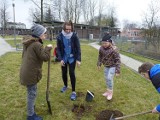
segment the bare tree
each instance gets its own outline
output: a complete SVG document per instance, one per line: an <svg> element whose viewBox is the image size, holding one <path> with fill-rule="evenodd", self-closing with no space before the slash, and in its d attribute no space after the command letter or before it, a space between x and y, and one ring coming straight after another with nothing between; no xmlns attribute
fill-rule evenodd
<svg viewBox="0 0 160 120"><path fill-rule="evenodd" d="M82 11L83 17L85 24L89 24L90 17L89 14L90 14L89 11L89 0L85 0L82 5Z"/></svg>
<svg viewBox="0 0 160 120"><path fill-rule="evenodd" d="M79 19L81 15L83 7L81 7L85 4L82 4L86 1L84 0L75 0L74 13L75 15L74 16L75 20L74 21L75 23L79 23Z"/></svg>
<svg viewBox="0 0 160 120"><path fill-rule="evenodd" d="M9 20L9 12L7 11L8 7L7 0L3 0L2 2L1 0L0 11L0 19L1 17L0 21L1 27L6 28L7 27L7 23Z"/></svg>
<svg viewBox="0 0 160 120"><path fill-rule="evenodd" d="M69 16L69 20L72 20L73 22L74 18L74 0L68 0L68 4Z"/></svg>
<svg viewBox="0 0 160 120"><path fill-rule="evenodd" d="M7 23L9 20L9 12L7 11L8 7L7 0L3 0L2 2L1 0L0 11L0 22L2 29L3 27L2 32L3 32L2 36L5 36L5 30L7 27Z"/></svg>
<svg viewBox="0 0 160 120"><path fill-rule="evenodd" d="M63 3L62 7L63 9L62 8L63 13L62 11L63 19L65 21L71 20L75 23L78 23L79 21L79 20L82 10L83 2L86 0L64 0Z"/></svg>
<svg viewBox="0 0 160 120"><path fill-rule="evenodd" d="M64 0L63 13L62 11L63 16L63 20L66 21L67 21L71 18L70 17L69 11L70 12L69 6L69 2L71 1L65 0Z"/></svg>
<svg viewBox="0 0 160 120"><path fill-rule="evenodd" d="M146 28L152 28L156 23L158 19L158 14L160 9L158 5L157 7L157 2L155 1L151 1L151 2L148 7L148 11L144 13L144 19L143 17L144 25Z"/></svg>
<svg viewBox="0 0 160 120"><path fill-rule="evenodd" d="M35 21L41 23L41 13L39 9L36 8L32 9L34 8L30 8L29 11L30 17L31 15L30 19L31 21Z"/></svg>
<svg viewBox="0 0 160 120"><path fill-rule="evenodd" d="M129 20L124 20L123 23L123 29L126 30L131 29L139 27L138 26L136 23L128 21Z"/></svg>
<svg viewBox="0 0 160 120"><path fill-rule="evenodd" d="M63 0L54 0L53 2L55 6L55 10L57 11L55 11L58 15L58 20L60 20L61 22L62 18L62 6Z"/></svg>
<svg viewBox="0 0 160 120"><path fill-rule="evenodd" d="M107 24L111 27L116 27L118 25L116 24L118 20L116 16L116 10L114 6L112 5L113 6L108 6L108 10L109 24Z"/></svg>
<svg viewBox="0 0 160 120"><path fill-rule="evenodd" d="M98 1L90 0L89 0L89 4L87 5L89 5L90 19L90 25L94 25L94 21L95 13L97 2Z"/></svg>
<svg viewBox="0 0 160 120"><path fill-rule="evenodd" d="M50 6L47 11L46 11L44 15L45 19L44 17L45 21L50 22L51 22L55 19L54 14L53 16Z"/></svg>
<svg viewBox="0 0 160 120"><path fill-rule="evenodd" d="M37 6L40 11L41 15L41 21L40 21L42 25L43 23L43 17L44 19L43 13L44 5L43 7L44 1L42 0L40 0L40 3L39 0L30 0L32 2ZM38 18L36 14L33 15ZM24 0L24 1L28 1L29 0ZM37 10L36 9L36 11L37 11Z"/></svg>
<svg viewBox="0 0 160 120"><path fill-rule="evenodd" d="M101 26L102 16L103 16L104 8L105 7L103 3L105 2L103 0L99 0L99 9L98 13L99 11L98 20L98 26Z"/></svg>
<svg viewBox="0 0 160 120"><path fill-rule="evenodd" d="M144 16L143 20L144 20L143 24L145 29L144 29L143 33L145 37L147 44L149 44L153 45L155 52L159 52L158 51L160 44L160 38L159 27L158 27L159 25L158 20L159 22L158 15L160 12L159 4L160 2L157 0L152 0L148 7L148 10L145 14L144 12Z"/></svg>
<svg viewBox="0 0 160 120"><path fill-rule="evenodd" d="M98 16L93 16L95 17L91 19L91 23L92 22L94 21L94 25L105 26L116 27L117 25L118 20L116 16L116 10L114 6L107 5L106 9L103 3L103 6L101 2L103 1L100 1L99 6L99 12ZM93 19L95 20L92 20Z"/></svg>

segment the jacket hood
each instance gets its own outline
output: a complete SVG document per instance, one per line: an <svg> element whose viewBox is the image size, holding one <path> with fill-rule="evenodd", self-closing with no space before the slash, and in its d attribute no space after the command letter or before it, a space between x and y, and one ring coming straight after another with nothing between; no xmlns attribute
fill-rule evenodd
<svg viewBox="0 0 160 120"><path fill-rule="evenodd" d="M24 38L23 36L23 40L22 44L27 47L34 42L40 41L39 40L39 38L35 38L31 36L25 36Z"/></svg>

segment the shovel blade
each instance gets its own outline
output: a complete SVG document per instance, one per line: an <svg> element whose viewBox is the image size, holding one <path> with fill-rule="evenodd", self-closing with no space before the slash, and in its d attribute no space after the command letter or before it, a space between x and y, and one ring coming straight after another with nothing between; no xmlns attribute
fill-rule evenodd
<svg viewBox="0 0 160 120"><path fill-rule="evenodd" d="M50 101L47 100L48 110L48 111L52 116L52 113Z"/></svg>
<svg viewBox="0 0 160 120"><path fill-rule="evenodd" d="M113 118L113 115L115 114L112 114L109 120L115 120L115 118Z"/></svg>
<svg viewBox="0 0 160 120"><path fill-rule="evenodd" d="M48 108L48 112L52 115L51 105L49 99L49 91L46 91L46 99Z"/></svg>

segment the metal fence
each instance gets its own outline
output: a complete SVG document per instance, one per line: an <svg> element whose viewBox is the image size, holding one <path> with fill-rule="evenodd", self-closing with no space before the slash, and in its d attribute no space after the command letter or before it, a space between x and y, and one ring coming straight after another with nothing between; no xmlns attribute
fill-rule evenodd
<svg viewBox="0 0 160 120"><path fill-rule="evenodd" d="M115 36L113 37L112 38L116 44L118 48L122 51L123 51L135 54L141 55L145 57L156 59L160 59L160 49L155 48L155 46L147 41L146 39L135 40L131 40L126 37ZM157 47L160 48L160 46Z"/></svg>

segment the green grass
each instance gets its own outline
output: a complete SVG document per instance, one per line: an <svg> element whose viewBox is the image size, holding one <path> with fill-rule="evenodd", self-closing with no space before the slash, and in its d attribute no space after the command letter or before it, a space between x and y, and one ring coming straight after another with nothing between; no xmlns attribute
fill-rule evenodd
<svg viewBox="0 0 160 120"><path fill-rule="evenodd" d="M14 35L8 35L3 37L6 39L11 38L15 39L14 38ZM24 36L20 35L16 35L16 38L22 38Z"/></svg>
<svg viewBox="0 0 160 120"><path fill-rule="evenodd" d="M17 44L20 44L19 48L22 48L22 44L20 43L22 43L22 39L18 39L16 40L16 44L15 43L14 38L11 40L6 40L7 44L8 42L12 47L16 47L16 45ZM89 40L91 41L85 39L81 39L80 42L81 44L86 45L92 42L95 42L95 40L91 40L93 41ZM43 41L45 45L52 43L54 46L55 48L56 44L56 40L55 39L51 41L47 40L45 40Z"/></svg>
<svg viewBox="0 0 160 120"><path fill-rule="evenodd" d="M21 44L22 42L22 40L18 39L16 40L16 44L15 43L14 39L12 40L6 40L6 42L10 44L12 47L16 47L16 45L17 44Z"/></svg>
<svg viewBox="0 0 160 120"><path fill-rule="evenodd" d="M121 50L126 51L128 51L129 48L132 48L133 44L130 42L126 42L120 41L122 42L116 42L116 46Z"/></svg>
<svg viewBox="0 0 160 120"><path fill-rule="evenodd" d="M38 84L38 94L36 102L36 112L46 120L76 120L77 116L72 112L73 104L82 104L86 106L90 106L91 110L86 112L82 115L81 120L95 120L95 116L100 112L105 109L114 110L118 110L122 112L126 115L149 110L153 109L159 102L158 94L150 82L147 81L139 75L131 70L127 68L122 65L121 70L121 75L114 78L114 95L112 101L108 101L101 95L106 89L103 72L103 67L99 72L96 67L98 51L92 47L85 45L81 45L82 53L82 64L80 68L76 68L76 74L77 80L76 87L76 91L83 93L84 96L78 97L76 101L71 101L69 97L71 93L71 88L65 93L60 93L60 90L63 85L61 77L61 71L59 63L54 64L53 62L51 65L51 71L50 94L50 100L53 112L53 116L50 116L47 112L47 104L45 98L46 85L47 77L47 63L43 63L43 76L42 80ZM0 67L1 65L0 74L0 102L1 100L0 109L0 118L3 120L22 120L26 119L26 87L19 85L19 71L21 63L21 51L16 53L8 53L0 57ZM149 114L145 115L142 115L128 119L131 120L153 120L157 119L158 115L154 114ZM91 102L86 102L85 97L87 89L91 91L95 94L95 99ZM52 42L45 41L45 45ZM55 42L52 43L55 44ZM70 80L69 84L70 86Z"/></svg>

